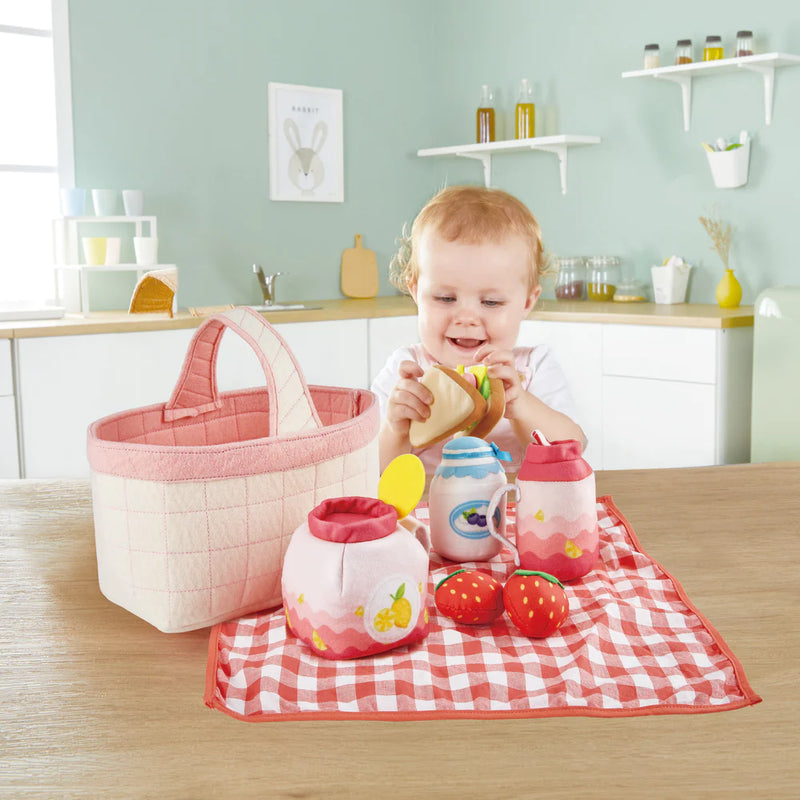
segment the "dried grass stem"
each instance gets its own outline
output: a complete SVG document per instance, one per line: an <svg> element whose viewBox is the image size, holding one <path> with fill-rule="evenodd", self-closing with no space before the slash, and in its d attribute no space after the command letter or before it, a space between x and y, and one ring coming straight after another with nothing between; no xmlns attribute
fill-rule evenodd
<svg viewBox="0 0 800 800"><path fill-rule="evenodd" d="M732 232L730 224L724 223L716 217L712 218L701 216L698 218L712 242L711 249L716 251L721 259L725 269L729 269L729 255Z"/></svg>

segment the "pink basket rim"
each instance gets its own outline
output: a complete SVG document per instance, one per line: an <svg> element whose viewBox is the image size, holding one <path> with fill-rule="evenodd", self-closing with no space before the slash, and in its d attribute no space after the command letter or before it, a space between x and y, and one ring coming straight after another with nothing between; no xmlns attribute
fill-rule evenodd
<svg viewBox="0 0 800 800"><path fill-rule="evenodd" d="M377 396L370 390L323 386L308 386L313 395L318 392L331 392L347 394L366 402L364 409L351 419L288 436L274 436L210 445L157 445L100 439L96 431L105 424L147 411L162 410L166 404L161 403L115 413L90 423L87 433L87 457L93 472L128 478L163 482L218 479L271 473L320 464L362 449L377 439L379 424L379 406ZM264 392L263 388L224 393L226 398Z"/></svg>

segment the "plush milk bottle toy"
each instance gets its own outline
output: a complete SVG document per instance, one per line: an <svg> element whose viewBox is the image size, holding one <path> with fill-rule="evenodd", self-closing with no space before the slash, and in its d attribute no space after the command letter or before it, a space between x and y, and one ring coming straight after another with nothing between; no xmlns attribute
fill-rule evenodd
<svg viewBox="0 0 800 800"><path fill-rule="evenodd" d="M484 561L497 554L502 546L502 541L490 535L487 520L489 502L497 489L505 485L507 478L499 459L510 461L510 455L479 438L462 435L451 440L443 448L441 461L431 482L429 494L430 530L432 548L441 555L453 561ZM505 528L505 497L493 510L496 528L502 532Z"/></svg>
<svg viewBox="0 0 800 800"><path fill-rule="evenodd" d="M508 485L496 491L489 506L490 533L517 551L516 562L524 569L546 572L561 581L569 581L581 577L591 570L599 554L599 541L594 474L590 466L581 456L581 444L575 440L549 442L540 431L534 431L532 443L528 447L515 485ZM492 526L492 513L510 489L517 493L516 548Z"/></svg>

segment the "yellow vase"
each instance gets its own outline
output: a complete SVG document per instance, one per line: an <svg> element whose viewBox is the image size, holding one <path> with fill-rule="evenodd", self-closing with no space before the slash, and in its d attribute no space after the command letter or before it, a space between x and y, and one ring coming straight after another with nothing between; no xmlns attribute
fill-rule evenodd
<svg viewBox="0 0 800 800"><path fill-rule="evenodd" d="M742 298L742 289L740 284L736 278L732 269L726 269L723 277L716 289L716 297L718 304L721 308L735 308L739 306Z"/></svg>

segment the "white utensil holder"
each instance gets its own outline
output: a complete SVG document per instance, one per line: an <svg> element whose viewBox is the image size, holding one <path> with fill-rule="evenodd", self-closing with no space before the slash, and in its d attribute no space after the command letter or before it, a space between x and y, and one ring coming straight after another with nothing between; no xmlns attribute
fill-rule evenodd
<svg viewBox="0 0 800 800"><path fill-rule="evenodd" d="M706 154L714 183L717 188L735 188L745 185L748 180L751 141L747 141L743 146L731 150L715 152L706 152Z"/></svg>
<svg viewBox="0 0 800 800"><path fill-rule="evenodd" d="M673 304L685 302L691 265L683 264L679 266L652 266L651 270L654 296L654 302L658 304Z"/></svg>

